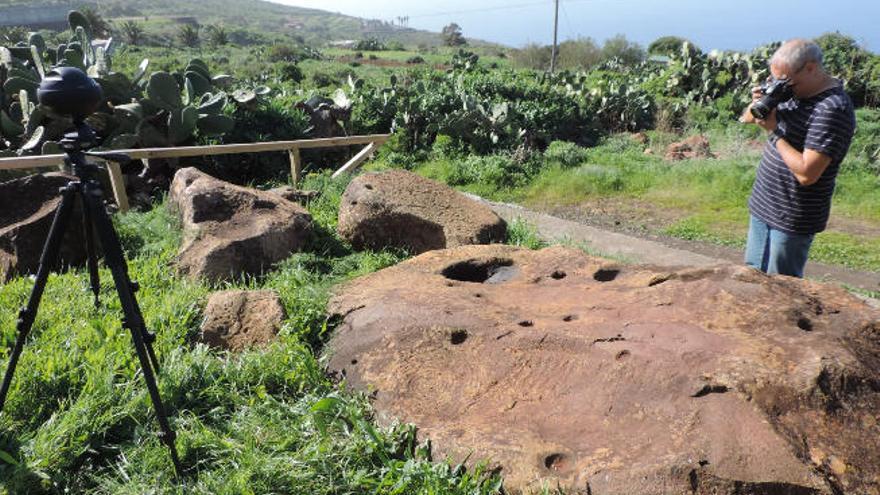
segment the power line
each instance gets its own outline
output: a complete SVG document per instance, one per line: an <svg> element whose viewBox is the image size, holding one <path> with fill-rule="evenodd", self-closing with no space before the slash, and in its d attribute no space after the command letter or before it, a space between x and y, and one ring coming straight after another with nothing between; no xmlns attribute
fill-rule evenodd
<svg viewBox="0 0 880 495"><path fill-rule="evenodd" d="M452 15L481 12L485 12L516 9L545 5L545 0L540 2L533 2L510 5L491 7L486 7L453 11L439 12L429 13L425 14L411 15L412 18L434 17Z"/></svg>
<svg viewBox="0 0 880 495"><path fill-rule="evenodd" d="M555 0L554 26L553 33L553 43L551 55L550 73L552 74L554 71L558 52L557 41L558 28L559 0Z"/></svg>

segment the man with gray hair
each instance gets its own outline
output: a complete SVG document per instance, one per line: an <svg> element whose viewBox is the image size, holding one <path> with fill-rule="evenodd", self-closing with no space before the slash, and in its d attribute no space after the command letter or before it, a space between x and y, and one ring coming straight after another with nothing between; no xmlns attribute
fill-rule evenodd
<svg viewBox="0 0 880 495"><path fill-rule="evenodd" d="M770 70L774 79L787 79L794 97L781 103L763 120L756 119L747 108L741 120L758 125L769 133L748 204L751 216L745 256L746 264L766 272L802 277L814 235L824 230L827 225L837 173L850 145L856 124L853 106L840 81L827 74L823 68L821 50L812 40L794 39L784 43L771 58ZM761 88L752 88L753 105L763 96Z"/></svg>

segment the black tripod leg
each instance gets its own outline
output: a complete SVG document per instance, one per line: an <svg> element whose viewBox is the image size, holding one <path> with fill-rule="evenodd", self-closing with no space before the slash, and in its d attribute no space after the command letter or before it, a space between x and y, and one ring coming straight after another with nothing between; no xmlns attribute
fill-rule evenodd
<svg viewBox="0 0 880 495"><path fill-rule="evenodd" d="M90 287L94 295L94 304L97 309L99 305L100 282L97 261L97 257L95 251L92 221L90 212L83 202L83 227L85 239L87 255L87 264L89 273Z"/></svg>
<svg viewBox="0 0 880 495"><path fill-rule="evenodd" d="M2 411L16 366L25 342L34 322L50 271L57 260L64 233L69 221L75 197L76 187L69 186L62 191L62 198L56 210L40 259L35 283L26 306L20 310L17 326L18 335L0 388L0 411Z"/></svg>
<svg viewBox="0 0 880 495"><path fill-rule="evenodd" d="M159 370L148 337L154 337L146 331L145 323L134 294L134 286L129 277L126 263L118 237L102 202L100 192L87 186L83 195L84 205L88 208L104 252L104 258L111 271L124 315L123 325L129 328L151 400L153 404L161 430L159 438L168 447L177 475L182 474L175 443L176 436L169 423L160 396L153 369Z"/></svg>

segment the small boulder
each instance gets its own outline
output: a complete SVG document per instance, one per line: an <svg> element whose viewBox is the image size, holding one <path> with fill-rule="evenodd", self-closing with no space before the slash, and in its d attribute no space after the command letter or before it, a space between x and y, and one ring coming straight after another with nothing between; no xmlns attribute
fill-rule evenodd
<svg viewBox="0 0 880 495"><path fill-rule="evenodd" d="M201 326L198 341L215 348L237 352L247 348L264 346L274 340L286 315L285 311L278 294L273 291L254 291L231 290L213 293L210 297L205 312L205 316Z"/></svg>
<svg viewBox="0 0 880 495"><path fill-rule="evenodd" d="M638 144L645 145L649 144L650 140L649 136L644 132L639 132L630 134L631 139Z"/></svg>
<svg viewBox="0 0 880 495"><path fill-rule="evenodd" d="M432 250L474 244L486 244L503 241L506 236L506 223L488 207L468 198L450 187L403 170L392 170L386 172L361 175L353 180L342 196L339 215L338 233L357 249L380 249L388 247L404 248L416 254Z"/></svg>
<svg viewBox="0 0 880 495"><path fill-rule="evenodd" d="M37 272L40 257L54 217L55 211L61 200L60 190L74 177L59 173L33 175L9 181L0 184L0 281L7 281L15 276ZM60 248L60 260L63 265L81 265L86 259L85 241L82 229L81 210L77 202Z"/></svg>
<svg viewBox="0 0 880 495"><path fill-rule="evenodd" d="M177 171L169 195L169 205L179 213L183 226L184 239L178 256L178 267L183 272L215 282L238 277L244 274L257 275L301 249L311 234L311 216L302 206L271 193L234 185L220 180L192 168L185 168Z"/></svg>
<svg viewBox="0 0 880 495"><path fill-rule="evenodd" d="M694 135L682 141L670 144L667 148L665 158L672 161L697 158L714 158L715 156L710 149L710 144L707 138L701 135Z"/></svg>

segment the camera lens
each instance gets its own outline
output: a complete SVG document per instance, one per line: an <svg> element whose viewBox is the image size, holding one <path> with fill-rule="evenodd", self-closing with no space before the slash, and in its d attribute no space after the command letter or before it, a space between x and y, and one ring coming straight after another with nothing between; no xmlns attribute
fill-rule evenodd
<svg viewBox="0 0 880 495"><path fill-rule="evenodd" d="M763 120L767 118L772 110L772 108L764 101L768 98L765 97L753 103L751 107L751 113L755 118L759 120Z"/></svg>

